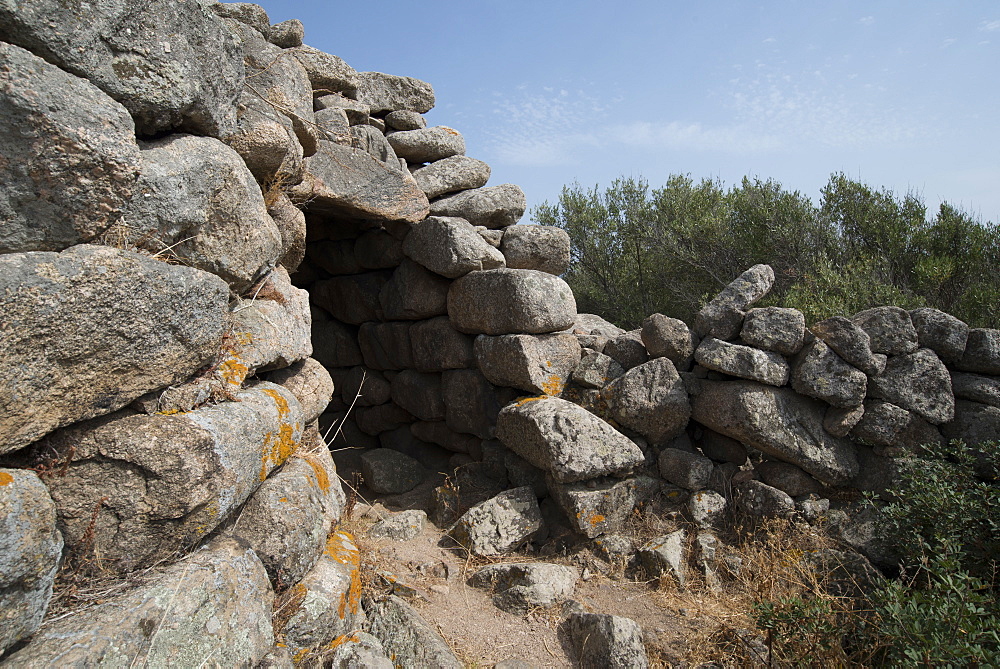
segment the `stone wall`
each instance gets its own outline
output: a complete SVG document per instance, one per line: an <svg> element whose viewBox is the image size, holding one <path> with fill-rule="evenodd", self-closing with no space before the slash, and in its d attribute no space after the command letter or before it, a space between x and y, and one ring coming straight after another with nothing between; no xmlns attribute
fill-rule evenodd
<svg viewBox="0 0 1000 669"><path fill-rule="evenodd" d="M459 465L508 508L528 508L505 545L480 546L473 516L454 525L474 553L504 552L537 535L543 526L538 504L557 509L576 535L591 538L619 531L635 505L657 498L685 504L697 521L733 503L759 514L814 513L836 489L882 490L892 479L894 458L908 445L958 437L974 443L995 435L1000 416L1000 331L971 329L937 310L876 309L806 327L795 310L752 307L774 280L769 267L754 266L703 309L693 327L657 313L633 333L577 310L571 290L559 277L569 265L569 240L562 230L521 224L525 195L513 184L488 186L489 166L470 156L458 130L427 126L423 115L436 103L431 85L408 77L356 71L339 58L303 45L303 26L295 20L272 26L262 8L248 3L176 2L141 11L137 2L95 3L86 10L50 0L0 10L0 523L0 653L11 666L98 661L253 665L269 654L305 654L366 626L354 539L337 527L346 501L329 446L361 448L365 485L374 492L406 492L432 472ZM149 574L142 588L41 628L59 564L114 574ZM299 602L295 615L272 626L274 592ZM461 513L439 489L431 512L446 526Z"/></svg>

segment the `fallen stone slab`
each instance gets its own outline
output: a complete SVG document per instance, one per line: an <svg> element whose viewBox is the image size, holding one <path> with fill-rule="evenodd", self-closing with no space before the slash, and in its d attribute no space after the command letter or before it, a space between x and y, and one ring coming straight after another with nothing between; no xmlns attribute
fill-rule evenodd
<svg viewBox="0 0 1000 669"><path fill-rule="evenodd" d="M682 432L690 417L690 402L683 383L672 362L666 357L652 360L629 370L602 389L600 398L606 403L610 416L621 425L637 432L655 444L664 444Z"/></svg>
<svg viewBox="0 0 1000 669"><path fill-rule="evenodd" d="M703 455L674 448L665 448L660 453L658 460L658 469L662 477L667 481L682 488L692 491L702 490L707 487L714 466L711 460Z"/></svg>
<svg viewBox="0 0 1000 669"><path fill-rule="evenodd" d="M581 350L576 337L567 334L531 335L512 334L497 336L480 335L476 338L474 347L477 363L484 376L494 385L510 387L528 392L554 396L559 395L569 380L580 358Z"/></svg>
<svg viewBox="0 0 1000 669"><path fill-rule="evenodd" d="M531 537L541 526L542 520L537 498L530 487L526 486L502 492L498 495L471 508L448 530L448 534L474 555L481 556L501 555L513 550Z"/></svg>
<svg viewBox="0 0 1000 669"><path fill-rule="evenodd" d="M0 644L0 654L19 641L33 634L41 624L50 601L56 572L59 566L63 544L62 536L56 527L56 509L44 484L33 471L16 469L0 469L0 569Z"/></svg>
<svg viewBox="0 0 1000 669"><path fill-rule="evenodd" d="M787 493L791 497L797 497L814 493L821 493L822 485L812 477L801 469L787 462L770 460L757 463L754 468L763 483Z"/></svg>
<svg viewBox="0 0 1000 669"><path fill-rule="evenodd" d="M124 594L53 622L37 633L27 645L5 659L5 667L65 666L128 666L136 662L151 666L197 666L208 659L222 666L253 666L271 650L274 640L271 619L274 598L265 569L252 550L232 539L215 540L187 558L160 571L155 577Z"/></svg>
<svg viewBox="0 0 1000 669"><path fill-rule="evenodd" d="M9 44L0 43L0 57L5 69L0 79L0 153L5 159L0 168L0 253L56 250L93 239L121 219L123 206L132 195L139 170L139 150L134 137L134 124L126 109L88 82L62 70L27 51ZM44 179L45 186L40 188L37 179Z"/></svg>
<svg viewBox="0 0 1000 669"><path fill-rule="evenodd" d="M397 666L430 667L445 669L463 669L466 665L457 659L446 642L428 624L415 609L397 596L390 596L380 601L366 600L364 604L369 621L371 634L379 639L388 655Z"/></svg>
<svg viewBox="0 0 1000 669"><path fill-rule="evenodd" d="M633 442L600 419L576 404L558 398L543 397L521 400L502 409L497 419L496 435L506 446L532 464L552 474L555 480L562 483L569 483L627 471L641 464L644 459L642 452Z"/></svg>
<svg viewBox="0 0 1000 669"><path fill-rule="evenodd" d="M576 531L590 538L609 533L623 532L627 521L637 506L650 500L663 489L662 482L650 477L639 476L603 484L592 482L563 484L550 478L547 482L547 488L552 497L565 514L570 526Z"/></svg>
<svg viewBox="0 0 1000 669"><path fill-rule="evenodd" d="M686 556L687 552L687 531L680 529L652 540L640 548L638 552L638 557L646 572L648 577L655 578L663 574L670 574L677 582L679 586L683 588L687 582Z"/></svg>
<svg viewBox="0 0 1000 669"><path fill-rule="evenodd" d="M441 197L430 203L431 214L437 216L452 216L465 219L475 226L483 226L489 229L500 229L517 224L524 214L526 207L526 198L521 188L513 184L499 185L472 189Z"/></svg>
<svg viewBox="0 0 1000 669"><path fill-rule="evenodd" d="M276 467L284 463L299 446L303 428L301 405L286 388L263 382L236 394L232 400L185 413L170 415L139 415L127 410L65 428L51 435L40 455L66 465L66 474L51 478L48 483L67 547L87 545L102 558L102 569L122 573L157 563L190 548L217 527L253 493Z"/></svg>
<svg viewBox="0 0 1000 669"><path fill-rule="evenodd" d="M369 531L368 536L373 539L387 538L396 541L408 541L420 535L426 525L427 519L427 513L422 510L406 510L382 519L375 523Z"/></svg>
<svg viewBox="0 0 1000 669"><path fill-rule="evenodd" d="M0 309L5 324L0 333L0 403L5 407L0 420L0 454L22 448L60 426L115 411L148 392L186 380L220 353L228 303L228 286L216 276L194 269L164 263L138 254L102 246L80 245L59 253L40 252L0 255Z"/></svg>
<svg viewBox="0 0 1000 669"><path fill-rule="evenodd" d="M140 2L131 1L93 5L90 11L80 12L78 7L54 1L38 2L26 7L6 5L0 9L0 40L29 50L62 69L86 79L126 107L134 119L138 136L151 136L172 130L218 137L234 125L236 118L235 104L245 76L242 51L223 20L201 3L175 3L149 13Z"/></svg>
<svg viewBox="0 0 1000 669"><path fill-rule="evenodd" d="M470 273L453 282L448 295L448 315L457 331L473 334L501 335L506 334L545 334L565 329L572 325L576 314L576 303L571 289L563 280L550 274L533 270L524 270L503 268Z"/></svg>
<svg viewBox="0 0 1000 669"><path fill-rule="evenodd" d="M546 563L535 563L506 563L490 565L480 569L469 579L469 584L475 587L494 591L493 601L497 607L522 616L533 608L551 606L572 596L580 573L575 567Z"/></svg>
<svg viewBox="0 0 1000 669"><path fill-rule="evenodd" d="M758 264L752 267L738 277L710 302L700 310L696 317L693 330L701 337L711 336L724 341L735 338L740 332L743 326L743 320L746 309L767 294L774 282L774 271L769 265Z"/></svg>
<svg viewBox="0 0 1000 669"><path fill-rule="evenodd" d="M717 382L702 381L700 393L692 397L692 418L707 427L778 458L795 464L825 483L837 485L845 483L857 474L858 464L852 444L845 439L833 437L822 428L826 407L819 402L799 395L789 388L776 388L748 381Z"/></svg>
<svg viewBox="0 0 1000 669"><path fill-rule="evenodd" d="M586 669L643 669L649 666L649 660L643 642L642 626L628 618L603 614L583 613L574 613L567 621L566 626L573 641L577 655L576 666Z"/></svg>
<svg viewBox="0 0 1000 669"><path fill-rule="evenodd" d="M705 489L697 491L690 496L687 502L687 508L692 520L700 527L709 528L722 524L728 505L726 498L717 491Z"/></svg>
<svg viewBox="0 0 1000 669"><path fill-rule="evenodd" d="M795 512L795 503L787 493L757 480L750 480L734 486L735 505L737 509L751 516L762 518L788 517Z"/></svg>
<svg viewBox="0 0 1000 669"><path fill-rule="evenodd" d="M731 343L709 336L701 341L694 354L695 361L707 369L746 379L780 387L787 383L791 371L787 362L780 354Z"/></svg>

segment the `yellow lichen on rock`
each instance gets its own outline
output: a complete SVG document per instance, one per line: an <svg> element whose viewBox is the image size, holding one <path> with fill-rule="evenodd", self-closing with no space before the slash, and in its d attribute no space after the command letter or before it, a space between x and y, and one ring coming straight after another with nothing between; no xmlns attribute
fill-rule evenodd
<svg viewBox="0 0 1000 669"><path fill-rule="evenodd" d="M265 436L262 457L262 466L260 476L261 481L265 480L272 469L281 465L297 450L299 444L295 437L296 426L286 421L290 411L287 400L282 396L280 392L272 388L267 388L262 391L273 399L277 407L279 422L279 428L277 433L270 433Z"/></svg>
<svg viewBox="0 0 1000 669"><path fill-rule="evenodd" d="M360 551L352 534L345 531L337 531L329 535L324 554L335 561L348 567L350 571L351 584L349 590L342 598L337 613L342 620L349 612L356 615L360 602L361 589L360 564Z"/></svg>
<svg viewBox="0 0 1000 669"><path fill-rule="evenodd" d="M0 486L5 486L11 484L14 480L12 475L6 472L0 472Z"/></svg>
<svg viewBox="0 0 1000 669"><path fill-rule="evenodd" d="M312 468L315 475L317 485L321 491L325 493L329 491L330 487L330 478L325 468L315 455L310 453L302 456L305 461Z"/></svg>
<svg viewBox="0 0 1000 669"><path fill-rule="evenodd" d="M553 374L548 377L546 381L542 382L540 386L544 394L548 396L554 396L558 395L562 392L564 385L563 379L557 375Z"/></svg>

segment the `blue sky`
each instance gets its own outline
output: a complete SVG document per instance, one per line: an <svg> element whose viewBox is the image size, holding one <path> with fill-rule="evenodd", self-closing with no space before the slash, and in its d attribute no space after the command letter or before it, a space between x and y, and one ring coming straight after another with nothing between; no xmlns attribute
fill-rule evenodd
<svg viewBox="0 0 1000 669"><path fill-rule="evenodd" d="M358 71L374 70L419 78L433 84L439 104L426 115L431 125L451 125L465 136L468 155L488 161L492 168L491 185L510 182L523 187L531 206L556 199L564 183L605 186L620 175L645 177L655 187L675 172L719 179L731 186L745 175L771 178L816 200L832 172L842 171L873 186L920 194L933 213L943 199L987 220L1000 222L1000 2L718 2L511 0L336 2L329 0L263 0L272 22L298 17L306 26L306 43L343 58Z"/></svg>

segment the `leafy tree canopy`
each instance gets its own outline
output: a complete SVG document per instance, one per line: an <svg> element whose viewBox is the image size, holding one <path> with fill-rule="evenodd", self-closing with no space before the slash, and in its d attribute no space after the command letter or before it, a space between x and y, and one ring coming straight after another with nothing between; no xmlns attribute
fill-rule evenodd
<svg viewBox="0 0 1000 669"><path fill-rule="evenodd" d="M564 188L556 204L543 203L531 213L537 223L561 227L570 235L572 263L565 277L573 288L581 311L597 313L624 327L637 327L645 316L657 311L690 322L702 305L748 267L761 262L773 266L777 281L765 304L800 308L811 323L834 315L849 316L867 307L891 304L909 308L932 305L977 327L997 325L1000 315L1000 234L996 225L979 221L945 202L932 218L919 198L911 194L899 197L887 190L879 190L835 173L823 190L819 206L800 193L787 191L777 181L746 178L728 190L717 179L696 181L687 175L671 175L661 188L653 188L642 178L619 178L606 189L585 189L577 183Z"/></svg>

